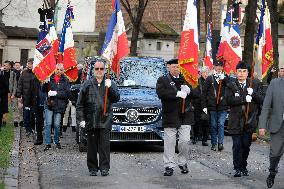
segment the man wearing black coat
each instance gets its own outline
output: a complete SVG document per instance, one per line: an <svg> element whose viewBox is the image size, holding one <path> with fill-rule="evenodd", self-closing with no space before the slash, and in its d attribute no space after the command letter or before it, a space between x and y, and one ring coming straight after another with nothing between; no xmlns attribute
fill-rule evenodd
<svg viewBox="0 0 284 189"><path fill-rule="evenodd" d="M256 129L257 123L257 116L259 107L263 102L264 97L261 84L259 82L253 81L251 87L247 79L248 75L248 66L246 62L240 61L236 67L237 80L228 84L226 90L225 95L227 102L230 107L230 111L228 127L228 131L232 136L233 144L232 148L233 152L233 163L235 172L234 177L248 176L247 164L247 160L249 153L252 140L252 133L254 133ZM248 118L246 119L247 108L249 108Z"/></svg>
<svg viewBox="0 0 284 189"><path fill-rule="evenodd" d="M156 91L158 96L161 100L162 104L162 124L164 128L164 153L163 157L165 170L164 176L171 176L173 173L173 169L177 164L181 170L182 174L188 174L187 162L189 151L189 146L191 125L195 124L194 123L194 115L193 108L191 104L191 99L193 96L193 92L191 87L186 85L184 80L180 73L177 59L174 59L167 62L169 70L169 74L165 76L161 76L157 81L156 87ZM177 133L179 135L179 139L178 148L179 149L178 158L177 162L174 161L176 138ZM184 113L182 113L182 102L185 98L185 104Z"/></svg>
<svg viewBox="0 0 284 189"><path fill-rule="evenodd" d="M24 124L24 128L25 126L27 136L30 136L33 132L35 121L34 113L32 107L31 88L31 82L34 78L35 76L33 72L32 73L33 63L33 58L32 58L28 60L27 65L27 70L23 70L22 74L19 79L18 84L16 95L16 96L18 99L18 101L23 103L23 110Z"/></svg>
<svg viewBox="0 0 284 189"><path fill-rule="evenodd" d="M224 125L227 114L228 107L226 101L224 97L225 88L230 79L224 74L223 69L223 62L219 61L214 63L214 67L213 74L207 77L206 79L202 96L202 108L203 112L210 115L210 125L211 145L211 150L216 151L217 149L216 147L218 143L218 150L221 151L225 148L223 147L224 133Z"/></svg>
<svg viewBox="0 0 284 189"><path fill-rule="evenodd" d="M103 62L97 61L94 65L94 78L85 82L84 83L79 94L76 106L76 114L80 127L85 128L87 131L88 138L87 139L87 165L89 170L90 176L96 176L99 169L103 177L109 175L110 163L110 132L112 128L112 103L119 102L120 96L116 84L109 79L105 79L105 66ZM106 110L106 115L103 114L104 110L104 103L106 87L108 87L108 92ZM99 160L98 162L97 154L99 154Z"/></svg>
<svg viewBox="0 0 284 189"><path fill-rule="evenodd" d="M8 109L8 102L7 104L8 99L7 98L9 90L9 87L5 79L5 77L3 73L4 72L0 72L0 90L1 88L0 93L0 131L1 131L3 115L5 112L6 114L5 110Z"/></svg>
<svg viewBox="0 0 284 189"><path fill-rule="evenodd" d="M48 98L46 101L44 106L45 112L44 111L45 117L45 124L44 128L45 132L45 140L46 146L43 151L48 151L51 147L51 126L53 123L54 127L54 142L55 144L57 149L62 149L59 139L61 123L61 117L62 115L65 111L70 91L70 85L68 79L63 75L64 71L64 68L62 64L57 64L55 74L50 77L50 81L47 85L47 87L46 87L48 91L47 96L48 94Z"/></svg>

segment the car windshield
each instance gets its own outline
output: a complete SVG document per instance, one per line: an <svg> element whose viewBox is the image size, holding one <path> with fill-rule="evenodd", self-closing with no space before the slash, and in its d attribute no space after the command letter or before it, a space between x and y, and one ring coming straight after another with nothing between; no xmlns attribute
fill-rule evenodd
<svg viewBox="0 0 284 189"><path fill-rule="evenodd" d="M166 74L167 72L164 60L160 58L127 58L122 61L120 65L121 70L120 73L120 77L118 81L117 82L118 86L143 86L148 87L155 88L156 86L157 79L161 76Z"/></svg>

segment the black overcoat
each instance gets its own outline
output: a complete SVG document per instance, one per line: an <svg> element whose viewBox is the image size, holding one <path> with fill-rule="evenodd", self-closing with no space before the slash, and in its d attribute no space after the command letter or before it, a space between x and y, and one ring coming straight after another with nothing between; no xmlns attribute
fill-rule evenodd
<svg viewBox="0 0 284 189"><path fill-rule="evenodd" d="M256 80L253 80L252 87L253 88L252 101L249 105L249 110L247 126L245 123L245 115L246 109L248 105L246 102L247 89L249 85L249 81L247 79L246 84L246 86L243 90L237 80L234 82L232 82L228 84L226 90L225 95L227 102L230 107L229 121L228 126L228 132L231 134L242 134L244 131L252 133L255 132L257 124L257 119L259 106L261 106L263 102L264 98L262 84Z"/></svg>
<svg viewBox="0 0 284 189"><path fill-rule="evenodd" d="M7 112L8 110L8 98L9 86L8 86L4 76L0 71L0 114L3 114Z"/></svg>
<svg viewBox="0 0 284 189"><path fill-rule="evenodd" d="M190 87L191 91L190 95L187 96L185 103L185 112L186 113L182 114L182 98L178 97L176 97L177 93L180 89L181 84L186 84L184 80L180 74L180 80L176 80L169 74L166 76L161 76L157 81L156 87L156 91L158 96L161 100L162 106L162 124L164 128L177 128L181 126L182 125L194 125L194 110L192 104L192 100L193 98L197 98L197 95L190 85L187 85Z"/></svg>

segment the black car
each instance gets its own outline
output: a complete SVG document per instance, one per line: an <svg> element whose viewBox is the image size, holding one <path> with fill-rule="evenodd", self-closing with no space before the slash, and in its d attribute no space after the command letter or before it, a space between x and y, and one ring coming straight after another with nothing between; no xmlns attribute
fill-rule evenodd
<svg viewBox="0 0 284 189"><path fill-rule="evenodd" d="M129 57L120 62L121 73L118 80L112 76L112 79L117 82L118 87L121 97L118 103L113 104L113 122L110 140L113 142L145 142L150 143L163 144L163 130L161 116L161 103L156 93L156 82L159 77L167 73L166 65L163 59L150 57ZM86 143L86 135L83 129L77 127L77 141L79 144L79 150L84 152ZM88 74L87 79L91 79L93 66L97 59L95 56L90 62L88 66L89 70L87 72Z"/></svg>

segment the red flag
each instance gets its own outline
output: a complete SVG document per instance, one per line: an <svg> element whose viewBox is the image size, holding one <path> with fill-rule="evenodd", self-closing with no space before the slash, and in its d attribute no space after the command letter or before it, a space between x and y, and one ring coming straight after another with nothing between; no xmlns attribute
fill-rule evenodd
<svg viewBox="0 0 284 189"><path fill-rule="evenodd" d="M51 74L52 75L56 68L56 63L55 54L57 53L58 47L58 40L54 25L52 19L48 20L48 27L49 31L47 33L46 26L42 27L40 32L39 33L39 37L38 42L36 46L34 58L33 69L33 71L38 79L43 82L44 81L49 78Z"/></svg>
<svg viewBox="0 0 284 189"><path fill-rule="evenodd" d="M179 65L182 73L186 81L192 85L195 88L198 84L198 54L199 48L198 35L197 14L196 1L194 0L188 0L186 14L182 33L178 58L179 60Z"/></svg>

